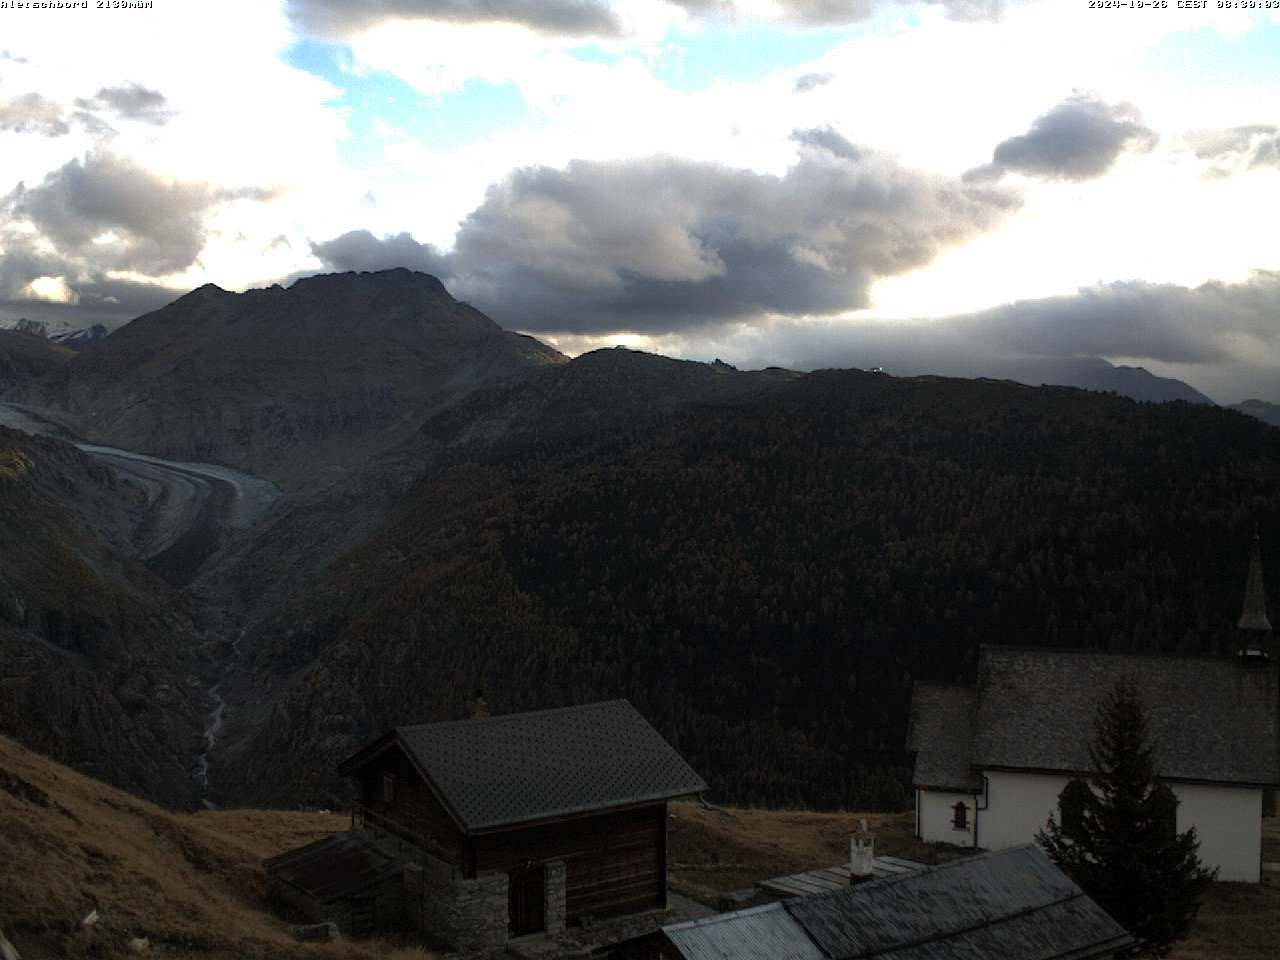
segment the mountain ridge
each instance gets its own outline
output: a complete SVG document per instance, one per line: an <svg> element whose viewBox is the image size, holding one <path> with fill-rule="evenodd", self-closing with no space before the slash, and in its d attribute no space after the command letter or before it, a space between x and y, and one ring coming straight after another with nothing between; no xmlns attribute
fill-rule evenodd
<svg viewBox="0 0 1280 960"><path fill-rule="evenodd" d="M53 377L26 387L16 398L60 412L92 440L168 458L224 463L294 487L327 480L410 434L428 415L482 385L519 376L543 364L564 362L564 356L534 339L505 331L476 309L451 298L437 278L400 270L306 278L293 285L230 293L210 283L122 327L86 348Z"/></svg>

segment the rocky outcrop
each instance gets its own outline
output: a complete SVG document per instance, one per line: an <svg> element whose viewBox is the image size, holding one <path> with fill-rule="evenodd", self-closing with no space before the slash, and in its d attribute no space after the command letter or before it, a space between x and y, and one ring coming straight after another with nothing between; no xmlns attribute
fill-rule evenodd
<svg viewBox="0 0 1280 960"><path fill-rule="evenodd" d="M0 330L0 395L19 387L27 386L43 378L54 377L75 354L72 350L49 341L41 334L32 330Z"/></svg>

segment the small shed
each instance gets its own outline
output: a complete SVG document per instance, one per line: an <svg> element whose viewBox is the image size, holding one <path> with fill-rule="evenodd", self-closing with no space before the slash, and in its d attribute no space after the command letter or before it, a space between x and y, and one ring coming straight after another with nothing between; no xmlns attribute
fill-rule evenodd
<svg viewBox="0 0 1280 960"><path fill-rule="evenodd" d="M777 960L972 960L976 957L998 957L1002 960L1101 960L1133 944L1133 938L1034 846L1028 845L875 880L829 893L796 898L695 921L665 926L658 933L626 943L612 954L618 960Z"/></svg>
<svg viewBox="0 0 1280 960"><path fill-rule="evenodd" d="M333 921L345 933L355 936L369 935L378 930L399 925L403 912L403 865L376 847L359 834L339 833L264 861L269 896L288 907L298 917L312 922Z"/></svg>

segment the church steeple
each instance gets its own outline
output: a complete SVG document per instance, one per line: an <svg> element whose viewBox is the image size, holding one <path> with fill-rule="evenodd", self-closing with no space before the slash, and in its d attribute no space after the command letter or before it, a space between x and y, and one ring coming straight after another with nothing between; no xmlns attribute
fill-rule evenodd
<svg viewBox="0 0 1280 960"><path fill-rule="evenodd" d="M1239 629L1252 632L1269 632L1273 629L1267 616L1265 591L1264 587L1259 533L1255 532L1246 587L1243 609L1237 624Z"/></svg>

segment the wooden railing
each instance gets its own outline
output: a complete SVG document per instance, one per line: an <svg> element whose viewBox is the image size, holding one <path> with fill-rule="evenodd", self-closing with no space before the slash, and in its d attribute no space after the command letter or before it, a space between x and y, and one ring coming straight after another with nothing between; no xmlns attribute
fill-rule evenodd
<svg viewBox="0 0 1280 960"><path fill-rule="evenodd" d="M352 801L352 829L367 827L387 832L417 847L424 852L438 855L439 843L403 825L394 819L378 813L359 801Z"/></svg>

